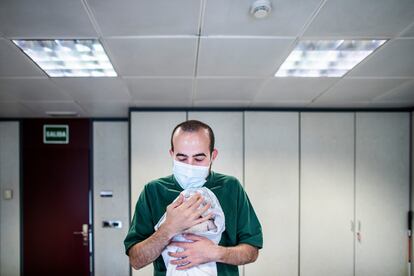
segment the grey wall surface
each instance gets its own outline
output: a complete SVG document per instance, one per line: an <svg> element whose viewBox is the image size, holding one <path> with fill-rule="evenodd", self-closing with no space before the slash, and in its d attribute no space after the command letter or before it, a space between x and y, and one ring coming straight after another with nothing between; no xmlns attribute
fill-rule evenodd
<svg viewBox="0 0 414 276"><path fill-rule="evenodd" d="M20 275L20 179L19 164L20 160L19 151L19 122L0 122L0 188L1 192L0 199L0 275L5 275L9 276ZM11 189L13 192L13 198L10 200L4 200L3 195L5 189Z"/></svg>
<svg viewBox="0 0 414 276"><path fill-rule="evenodd" d="M259 218L261 222L264 236L264 246L256 263L245 265L245 275L298 275L299 225L299 146L299 129L298 112L245 112L245 188Z"/></svg>
<svg viewBox="0 0 414 276"><path fill-rule="evenodd" d="M128 230L129 222L129 167L128 152L129 148L128 141L128 122L93 122L93 193L94 249L94 261L95 275L103 276L108 275L129 275L130 271L128 258L124 252L123 241ZM122 222L122 228L102 228L103 221L113 220ZM111 191L114 197L100 197L101 191Z"/></svg>
<svg viewBox="0 0 414 276"><path fill-rule="evenodd" d="M300 172L301 176L300 231L300 275L307 275L311 276L328 275L342 276L353 275L354 254L353 249L354 234L352 226L354 222L354 140L355 136L354 129L354 113L301 113L301 167Z"/></svg>
<svg viewBox="0 0 414 276"><path fill-rule="evenodd" d="M356 122L356 208L356 214L357 232L360 232L361 239L356 241L356 262L355 275L359 276L366 275L376 275L380 276L393 275L408 275L407 213L409 209L409 113L357 113Z"/></svg>

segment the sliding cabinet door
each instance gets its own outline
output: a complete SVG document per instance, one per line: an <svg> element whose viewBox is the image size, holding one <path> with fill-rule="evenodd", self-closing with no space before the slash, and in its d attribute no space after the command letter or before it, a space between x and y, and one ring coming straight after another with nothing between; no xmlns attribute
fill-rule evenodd
<svg viewBox="0 0 414 276"><path fill-rule="evenodd" d="M264 236L264 247L260 252L258 260L254 263L245 266L245 276L266 275L284 275L291 276L298 275L299 224L299 128L298 113L294 112L245 112L245 187L250 199L261 222Z"/></svg>
<svg viewBox="0 0 414 276"><path fill-rule="evenodd" d="M356 128L356 229L357 233L356 248L356 276L374 275L378 276L401 275L408 275L408 263L407 214L409 207L409 113L357 113Z"/></svg>
<svg viewBox="0 0 414 276"><path fill-rule="evenodd" d="M354 191L354 113L301 113L301 189L300 196L301 200L300 209L300 276L317 276L324 275L347 276L353 275L353 243Z"/></svg>

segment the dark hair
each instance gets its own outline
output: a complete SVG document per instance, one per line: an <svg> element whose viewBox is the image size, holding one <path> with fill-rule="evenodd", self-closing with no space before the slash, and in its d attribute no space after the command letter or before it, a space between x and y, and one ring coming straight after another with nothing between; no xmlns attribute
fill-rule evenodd
<svg viewBox="0 0 414 276"><path fill-rule="evenodd" d="M174 151L173 138L175 132L179 129L180 129L185 132L196 132L202 129L207 131L209 136L210 142L209 148L210 150L210 154L212 153L214 149L215 139L214 134L210 126L200 121L196 120L189 120L181 123L176 126L173 130L171 136L171 150Z"/></svg>

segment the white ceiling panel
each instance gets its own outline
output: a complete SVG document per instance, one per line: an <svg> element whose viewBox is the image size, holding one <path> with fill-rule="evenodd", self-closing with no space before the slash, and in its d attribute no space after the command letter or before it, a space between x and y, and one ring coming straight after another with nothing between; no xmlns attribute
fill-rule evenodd
<svg viewBox="0 0 414 276"><path fill-rule="evenodd" d="M289 1L275 0L271 0L272 7L272 11L268 17L263 19L256 19L250 13L251 4L255 1L247 0L239 1L229 0L225 1L221 0L207 0L206 5L202 34L205 35L256 35L293 36L297 36L318 6L322 0L293 0Z"/></svg>
<svg viewBox="0 0 414 276"><path fill-rule="evenodd" d="M142 0L138 1L134 0L119 0L114 2L113 0L87 0L99 25L104 36L152 35L193 35L198 33L198 24L200 12L200 6L201 0Z"/></svg>
<svg viewBox="0 0 414 276"><path fill-rule="evenodd" d="M33 112L26 107L20 103L16 102L0 102L0 117L4 118L9 117L9 118L14 117L12 118L28 117L33 116Z"/></svg>
<svg viewBox="0 0 414 276"><path fill-rule="evenodd" d="M231 101L229 100L221 100L219 101L195 101L193 106L195 107L202 108L214 109L215 108L240 108L247 107L250 105L251 101L239 101L235 100Z"/></svg>
<svg viewBox="0 0 414 276"><path fill-rule="evenodd" d="M34 2L29 0L0 0L0 29L5 36L19 38L60 38L75 37L79 38L86 37L96 37L97 35L92 25L84 8L81 0L39 0Z"/></svg>
<svg viewBox="0 0 414 276"><path fill-rule="evenodd" d="M408 104L411 104L411 106L414 106L414 80L410 80L412 81L407 81L397 87L389 92L385 94L374 99L374 102L387 102L402 103L404 102Z"/></svg>
<svg viewBox="0 0 414 276"><path fill-rule="evenodd" d="M364 61L348 74L350 76L367 77L414 77L414 39L398 39L387 43L365 61Z"/></svg>
<svg viewBox="0 0 414 276"><path fill-rule="evenodd" d="M402 36L407 37L414 37L414 24L413 24L406 30L405 30L403 34L402 35Z"/></svg>
<svg viewBox="0 0 414 276"><path fill-rule="evenodd" d="M236 78L201 78L196 80L196 90L194 98L195 101L230 101L234 100L245 101L251 101L254 97L260 88L264 81L264 79Z"/></svg>
<svg viewBox="0 0 414 276"><path fill-rule="evenodd" d="M367 102L371 101L376 97L384 94L398 86L406 80L400 79L343 79L338 82L331 88L317 99L316 102L325 103L357 102Z"/></svg>
<svg viewBox="0 0 414 276"><path fill-rule="evenodd" d="M351 102L345 102L340 101L334 102L320 102L316 101L305 106L307 108L324 108L328 109L333 108L333 109L338 108L350 109L361 108L372 108L375 106L371 106L371 102L355 102L357 101Z"/></svg>
<svg viewBox="0 0 414 276"><path fill-rule="evenodd" d="M213 38L209 37L202 37L200 43L199 57L198 64L198 76L249 76L253 77L270 76L274 75L278 66L282 63L287 56L293 44L294 39L260 38L252 38L234 37L230 38L218 37Z"/></svg>
<svg viewBox="0 0 414 276"><path fill-rule="evenodd" d="M47 79L0 79L0 101L62 101L73 100L68 95L61 91L59 89L51 80Z"/></svg>
<svg viewBox="0 0 414 276"><path fill-rule="evenodd" d="M297 108L301 108L305 107L308 103L309 102L293 101L280 101L276 102L262 101L255 101L249 106L252 108L273 108L278 109L278 108L282 109Z"/></svg>
<svg viewBox="0 0 414 276"><path fill-rule="evenodd" d="M115 117L128 118L129 104L128 102L105 101L94 101L92 102L80 102L79 104L82 108L87 113L89 117Z"/></svg>
<svg viewBox="0 0 414 276"><path fill-rule="evenodd" d="M266 83L262 89L257 95L254 102L308 102L331 86L340 79L336 78L272 78Z"/></svg>
<svg viewBox="0 0 414 276"><path fill-rule="evenodd" d="M121 39L107 39L106 44L109 48L110 59L114 62L119 71L118 73L124 76L193 76L195 60L197 37L161 38L157 37L153 38L147 38Z"/></svg>
<svg viewBox="0 0 414 276"><path fill-rule="evenodd" d="M328 0L325 4L316 17L305 32L305 36L320 37L351 37L355 36L362 37L392 37L398 34L412 22L414 18L414 1L410 0L366 0L362 1L358 0Z"/></svg>
<svg viewBox="0 0 414 276"><path fill-rule="evenodd" d="M88 117L87 113L76 103L74 102L56 102L50 101L52 102L22 102L25 106L34 112L35 116L42 117L47 117L46 112L75 112L77 113L79 117Z"/></svg>
<svg viewBox="0 0 414 276"><path fill-rule="evenodd" d="M185 102L186 104L191 101L192 96L193 80L190 78L172 78L168 79L160 78L127 78L125 80L129 87L132 97L133 101L161 101L176 102Z"/></svg>
<svg viewBox="0 0 414 276"><path fill-rule="evenodd" d="M5 39L0 39L0 77L21 76L41 76L45 77L46 76L43 71L39 69L32 60L31 60L10 41Z"/></svg>
<svg viewBox="0 0 414 276"><path fill-rule="evenodd" d="M184 108L193 106L191 101L142 101L141 101L136 101L132 103L131 102L131 107L144 108Z"/></svg>
<svg viewBox="0 0 414 276"><path fill-rule="evenodd" d="M80 78L54 78L53 80L56 85L63 91L67 94L71 96L74 100L82 102L101 101L106 101L110 100L117 101L123 101L127 102L131 99L126 85L122 79L118 78L106 78L102 77L88 78L78 77Z"/></svg>

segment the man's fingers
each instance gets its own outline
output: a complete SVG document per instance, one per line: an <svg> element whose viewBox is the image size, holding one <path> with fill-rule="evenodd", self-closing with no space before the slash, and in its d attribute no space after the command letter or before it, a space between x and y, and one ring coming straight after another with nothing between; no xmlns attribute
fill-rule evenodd
<svg viewBox="0 0 414 276"><path fill-rule="evenodd" d="M199 216L200 216L206 212L211 206L211 205L212 204L208 203L198 211Z"/></svg>
<svg viewBox="0 0 414 276"><path fill-rule="evenodd" d="M205 239L204 237L188 233L186 234L184 234L184 236L187 240L196 241L202 240Z"/></svg>
<svg viewBox="0 0 414 276"><path fill-rule="evenodd" d="M186 257L187 252L186 254L184 250L183 252L168 252L168 254L169 256L177 258L181 258Z"/></svg>
<svg viewBox="0 0 414 276"><path fill-rule="evenodd" d="M209 213L209 214L196 220L194 223L194 225L198 224L213 218L213 213Z"/></svg>
<svg viewBox="0 0 414 276"><path fill-rule="evenodd" d="M172 203L172 207L175 208L182 204L182 203L184 200L184 196L181 194L180 194L177 200Z"/></svg>
<svg viewBox="0 0 414 276"><path fill-rule="evenodd" d="M185 203L187 205L186 207L190 208L195 205L201 200L201 202L204 200L200 193L196 192L198 193L196 193L189 198Z"/></svg>
<svg viewBox="0 0 414 276"><path fill-rule="evenodd" d="M177 265L176 270L185 270L190 268L194 266L190 261L187 265L178 266Z"/></svg>
<svg viewBox="0 0 414 276"><path fill-rule="evenodd" d="M188 247L189 242L172 242L168 245L170 246L174 246L179 247L183 249L187 249Z"/></svg>
<svg viewBox="0 0 414 276"><path fill-rule="evenodd" d="M178 259L170 261L171 264L178 265L180 266L188 264L189 262L189 261L185 259L187 258L181 258L183 259Z"/></svg>

